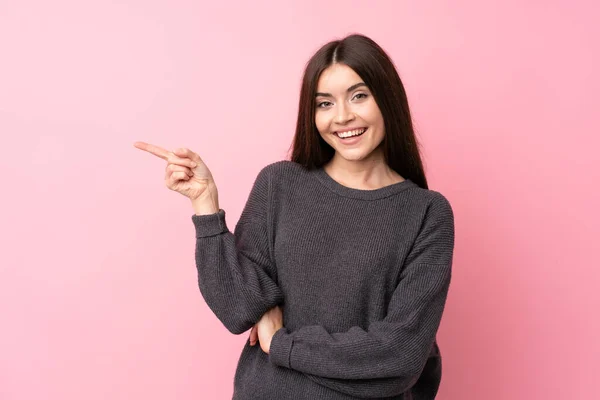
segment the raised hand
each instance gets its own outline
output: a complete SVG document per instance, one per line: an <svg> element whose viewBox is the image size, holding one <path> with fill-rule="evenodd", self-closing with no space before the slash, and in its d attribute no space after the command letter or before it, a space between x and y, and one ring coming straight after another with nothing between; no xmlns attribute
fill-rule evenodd
<svg viewBox="0 0 600 400"><path fill-rule="evenodd" d="M165 173L165 183L168 188L184 195L193 201L198 199L206 192L213 188L216 192L216 187L214 180L210 171L198 154L186 148L177 149L172 152L157 146L143 142L135 142L134 146L167 161Z"/></svg>

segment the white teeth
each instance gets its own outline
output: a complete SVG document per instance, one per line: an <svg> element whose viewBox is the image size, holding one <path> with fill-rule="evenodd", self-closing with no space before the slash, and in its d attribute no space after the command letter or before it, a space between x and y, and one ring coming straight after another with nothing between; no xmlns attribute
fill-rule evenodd
<svg viewBox="0 0 600 400"><path fill-rule="evenodd" d="M343 138L360 135L366 131L366 128L362 128L364 129L361 129L350 131L338 133L336 133L338 137Z"/></svg>

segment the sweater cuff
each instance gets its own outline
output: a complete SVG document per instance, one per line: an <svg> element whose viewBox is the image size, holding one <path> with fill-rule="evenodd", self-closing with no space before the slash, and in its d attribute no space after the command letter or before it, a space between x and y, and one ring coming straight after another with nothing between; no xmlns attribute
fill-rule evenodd
<svg viewBox="0 0 600 400"><path fill-rule="evenodd" d="M221 208L217 213L204 215L192 215L192 220L195 227L196 233L196 238L200 238L218 235L222 233L228 232L228 230L225 219L225 211Z"/></svg>
<svg viewBox="0 0 600 400"><path fill-rule="evenodd" d="M272 363L276 365L288 368L291 368L290 364L291 352L293 344L293 340L291 335L288 332L286 328L281 328L276 332L272 338L269 350L269 358Z"/></svg>

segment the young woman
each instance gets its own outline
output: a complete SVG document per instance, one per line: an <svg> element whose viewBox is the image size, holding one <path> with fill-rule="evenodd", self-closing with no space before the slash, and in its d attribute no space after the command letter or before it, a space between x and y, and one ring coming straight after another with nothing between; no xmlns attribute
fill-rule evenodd
<svg viewBox="0 0 600 400"><path fill-rule="evenodd" d="M325 44L308 62L301 87L298 121L290 159L269 164L260 171L233 234L225 223L225 211L219 208L217 186L199 155L188 149L166 150L138 141L135 146L167 160L166 186L190 198L195 212L192 218L196 233L196 261L200 291L214 313L232 333L239 334L251 329L250 337L241 354L234 380L234 399L351 399L358 398L435 399L441 378L441 356L435 339L449 288L454 245L454 218L451 206L442 194L428 189L403 85L389 57L374 41L360 34Z"/></svg>

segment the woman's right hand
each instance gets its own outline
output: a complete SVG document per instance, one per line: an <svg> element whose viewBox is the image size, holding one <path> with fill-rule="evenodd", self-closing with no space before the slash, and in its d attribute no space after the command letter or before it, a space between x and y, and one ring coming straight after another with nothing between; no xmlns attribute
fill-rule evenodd
<svg viewBox="0 0 600 400"><path fill-rule="evenodd" d="M186 148L177 149L172 152L157 146L143 142L135 142L134 146L139 149L143 150L167 161L167 165L165 171L165 183L168 188L172 190L180 193L194 201L198 199L204 194L210 195L210 192L216 191L216 186L214 180L210 171L198 154Z"/></svg>

